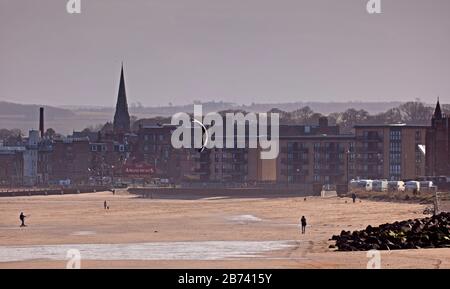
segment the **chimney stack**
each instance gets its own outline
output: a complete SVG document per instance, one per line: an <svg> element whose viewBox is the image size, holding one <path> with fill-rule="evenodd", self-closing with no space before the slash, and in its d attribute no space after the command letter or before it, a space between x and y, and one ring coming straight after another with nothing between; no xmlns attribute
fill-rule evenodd
<svg viewBox="0 0 450 289"><path fill-rule="evenodd" d="M41 138L44 138L44 108L42 107L40 107L40 112L39 127L40 135L41 133Z"/></svg>

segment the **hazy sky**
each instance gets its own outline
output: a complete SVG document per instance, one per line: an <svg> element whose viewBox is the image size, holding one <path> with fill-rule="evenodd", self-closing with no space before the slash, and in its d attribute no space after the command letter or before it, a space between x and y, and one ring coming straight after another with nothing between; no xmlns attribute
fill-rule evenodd
<svg viewBox="0 0 450 289"><path fill-rule="evenodd" d="M411 100L417 98L433 103L438 95L445 102L450 102L450 0L382 0L383 15L368 15L365 7L368 0L82 0L82 14L73 16L66 12L66 0L0 0L0 99L18 102L60 105L114 105L116 101L121 61L124 61L129 103L138 102L151 106L212 100L220 100L241 103L259 102L377 100Z"/></svg>

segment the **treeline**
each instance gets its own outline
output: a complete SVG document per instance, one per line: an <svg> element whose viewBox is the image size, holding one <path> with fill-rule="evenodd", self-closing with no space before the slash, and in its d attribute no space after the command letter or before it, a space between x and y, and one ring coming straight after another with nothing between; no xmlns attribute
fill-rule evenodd
<svg viewBox="0 0 450 289"><path fill-rule="evenodd" d="M20 129L4 129L0 128L0 140L4 145L8 146L12 146L21 145L22 143L22 139L25 135L23 133ZM57 134L54 129L50 128L49 128L45 131L44 136L50 138L61 137L61 135Z"/></svg>
<svg viewBox="0 0 450 289"><path fill-rule="evenodd" d="M328 117L329 125L340 125L342 133L350 133L354 125L375 124L389 124L402 123L420 125L430 125L430 120L434 111L434 107L428 106L417 99L416 101L407 102L381 113L375 114L370 114L367 110L350 108L342 112L336 112L326 115L314 111L308 106L306 106L290 112L281 110L277 108L273 108L268 112L276 112L280 114L280 120L281 124L317 125L319 118L324 116ZM134 116L131 117L132 130L137 131L140 125L155 125L159 123L166 123L170 122L170 117L157 117L145 119L139 119ZM22 137L23 133L17 129L7 130L9 129L0 129L0 140L13 139ZM101 125L91 126L82 130L85 132L112 131L112 122ZM450 104L441 106L443 113L450 116ZM60 136L50 127L45 134L50 137ZM221 113L232 112L246 112L242 110L225 110Z"/></svg>
<svg viewBox="0 0 450 289"><path fill-rule="evenodd" d="M389 124L402 123L418 125L430 125L430 121L434 111L434 107L430 107L419 101L411 101L390 109L385 112L376 114L372 114L362 109L359 110L351 108L343 112L337 112L326 115L320 113L314 112L311 108L307 106L291 112L288 112L277 109L273 109L269 112L276 112L280 113L280 122L283 124L293 124L316 125L320 117L327 116L330 124L336 124L340 126L343 133L350 132L355 125L376 124ZM442 108L444 114L450 115L450 105L443 105Z"/></svg>

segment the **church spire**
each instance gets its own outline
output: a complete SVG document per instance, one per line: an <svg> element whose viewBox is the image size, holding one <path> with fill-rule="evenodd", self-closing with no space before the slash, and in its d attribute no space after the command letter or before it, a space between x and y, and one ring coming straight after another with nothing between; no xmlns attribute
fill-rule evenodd
<svg viewBox="0 0 450 289"><path fill-rule="evenodd" d="M121 74L117 101L116 108L113 125L114 129L114 132L120 132L125 133L130 131L130 116L128 111L128 107L126 93L124 74L123 64L122 62Z"/></svg>
<svg viewBox="0 0 450 289"><path fill-rule="evenodd" d="M438 99L434 113L433 117L434 119L438 119L439 120L443 118L442 111L440 105L439 97Z"/></svg>

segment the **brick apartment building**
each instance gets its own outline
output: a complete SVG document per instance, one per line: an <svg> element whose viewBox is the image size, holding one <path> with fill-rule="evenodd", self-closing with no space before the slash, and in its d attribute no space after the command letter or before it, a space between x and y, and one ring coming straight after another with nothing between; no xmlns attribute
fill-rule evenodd
<svg viewBox="0 0 450 289"><path fill-rule="evenodd" d="M425 174L425 158L424 149L426 141L427 126L396 124L393 125L359 125L355 126L355 138L352 157L353 164L351 164L354 172L353 176L359 178L397 180L403 180L414 179Z"/></svg>
<svg viewBox="0 0 450 289"><path fill-rule="evenodd" d="M97 179L96 183L101 183L103 178L108 178L111 182L115 177L119 178L123 176L123 165L129 160L131 148L131 145L126 141L121 142L113 140L106 139L104 140L98 140L94 142L89 142L90 150L89 172L92 179Z"/></svg>
<svg viewBox="0 0 450 289"><path fill-rule="evenodd" d="M307 187L309 191L313 190L316 191L321 189L323 184L332 184L338 186L345 186L350 176L347 167L349 156L348 152L353 141L353 135L314 135L310 136L294 136L282 137L280 141L281 150L281 154L277 161L277 180L291 184L303 185Z"/></svg>
<svg viewBox="0 0 450 289"><path fill-rule="evenodd" d="M50 182L57 182L61 180L71 180L71 183L78 184L87 184L90 175L91 153L89 140L87 138L77 139L68 138L66 139L54 141L53 148L50 159L51 172L50 175Z"/></svg>
<svg viewBox="0 0 450 289"><path fill-rule="evenodd" d="M208 182L245 182L247 179L247 149L235 149L217 148L200 152L195 148L191 148L174 149L171 143L172 132L177 126L167 125L161 125L141 126L137 133L137 141L134 146L131 159L135 162L152 166L154 169L154 177L166 178L174 181L185 182L193 182L197 181Z"/></svg>
<svg viewBox="0 0 450 289"><path fill-rule="evenodd" d="M258 150L250 151L249 162L249 180L259 183L274 184L292 186L298 186L307 191L319 192L324 184L331 184L342 187L345 186L350 176L347 167L349 156L349 151L354 139L354 135L340 135L338 126L329 126L328 122L325 118L321 118L318 126L293 125L280 127L280 150L278 158L271 160L260 160Z"/></svg>
<svg viewBox="0 0 450 289"><path fill-rule="evenodd" d="M23 183L23 168L24 170L23 148L13 147L8 147L0 146L0 186L21 186Z"/></svg>
<svg viewBox="0 0 450 289"><path fill-rule="evenodd" d="M180 154L178 150L173 149L171 142L172 131L176 128L171 125L141 125L137 133L137 140L133 147L134 148L131 154L131 161L137 164L145 164L153 167L154 173L153 177L167 178L172 179L178 179L180 175Z"/></svg>

